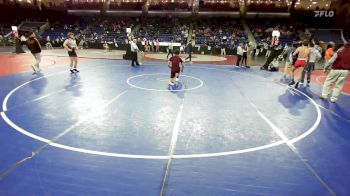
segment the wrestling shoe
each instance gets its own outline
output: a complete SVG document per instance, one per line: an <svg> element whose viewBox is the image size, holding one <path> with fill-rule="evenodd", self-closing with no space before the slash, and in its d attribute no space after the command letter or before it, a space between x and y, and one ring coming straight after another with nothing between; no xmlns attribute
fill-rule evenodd
<svg viewBox="0 0 350 196"><path fill-rule="evenodd" d="M330 101L333 103L335 103L337 100L337 98L331 97Z"/></svg>
<svg viewBox="0 0 350 196"><path fill-rule="evenodd" d="M299 82L297 82L294 87L297 89L299 86ZM301 84L302 84L302 83L301 82Z"/></svg>
<svg viewBox="0 0 350 196"><path fill-rule="evenodd" d="M295 84L295 81L293 80L287 85L291 86Z"/></svg>

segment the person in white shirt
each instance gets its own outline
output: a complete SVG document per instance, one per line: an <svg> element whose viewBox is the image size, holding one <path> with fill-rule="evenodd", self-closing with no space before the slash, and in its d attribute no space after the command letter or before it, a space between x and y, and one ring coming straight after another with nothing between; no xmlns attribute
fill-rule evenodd
<svg viewBox="0 0 350 196"><path fill-rule="evenodd" d="M134 68L135 64L136 62L136 66L139 66L138 58L137 57L137 53L139 50L138 46L136 44L136 39L133 39L133 42L132 40L130 44L132 55L132 59L131 66L133 66Z"/></svg>
<svg viewBox="0 0 350 196"><path fill-rule="evenodd" d="M184 53L184 47L181 43L180 49L179 53L180 51L180 54L182 54Z"/></svg>
<svg viewBox="0 0 350 196"><path fill-rule="evenodd" d="M245 43L242 49L242 65L241 63L242 67L244 63L245 65L246 66L244 67L249 68L249 66L247 64L248 51L249 47L247 43Z"/></svg>
<svg viewBox="0 0 350 196"><path fill-rule="evenodd" d="M172 58L173 56L173 41L170 41L172 42L168 45L168 49L167 60L168 58L171 53Z"/></svg>
<svg viewBox="0 0 350 196"><path fill-rule="evenodd" d="M226 55L226 45L223 41L220 46L221 50L221 55L224 56Z"/></svg>
<svg viewBox="0 0 350 196"><path fill-rule="evenodd" d="M277 28L276 26L272 32L272 36L271 45L273 46L277 46L279 43L280 31L279 33L278 27Z"/></svg>
<svg viewBox="0 0 350 196"><path fill-rule="evenodd" d="M109 46L106 40L103 44L103 48L105 49L105 52L109 52L110 50Z"/></svg>
<svg viewBox="0 0 350 196"><path fill-rule="evenodd" d="M240 43L237 48L237 57L236 66L239 66L240 63L243 55L243 51L242 44Z"/></svg>
<svg viewBox="0 0 350 196"><path fill-rule="evenodd" d="M73 73L80 72L77 69L78 57L76 52L78 48L77 45L75 37L73 33L69 32L67 35L67 39L64 41L63 46L68 52L68 55L70 59L70 72Z"/></svg>
<svg viewBox="0 0 350 196"><path fill-rule="evenodd" d="M310 55L308 63L305 69L303 70L302 75L301 81L300 84L303 84L305 76L306 72L307 74L307 84L308 86L311 80L311 74L312 70L314 70L315 63L322 58L322 56L318 49L315 47L314 43L311 42L309 45L310 51L311 52Z"/></svg>

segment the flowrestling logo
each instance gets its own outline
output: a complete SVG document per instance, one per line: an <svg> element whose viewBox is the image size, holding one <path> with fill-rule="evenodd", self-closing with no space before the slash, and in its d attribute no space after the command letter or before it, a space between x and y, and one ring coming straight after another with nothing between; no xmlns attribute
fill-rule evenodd
<svg viewBox="0 0 350 196"><path fill-rule="evenodd" d="M334 11L314 11L315 13L315 17L333 17L335 13Z"/></svg>

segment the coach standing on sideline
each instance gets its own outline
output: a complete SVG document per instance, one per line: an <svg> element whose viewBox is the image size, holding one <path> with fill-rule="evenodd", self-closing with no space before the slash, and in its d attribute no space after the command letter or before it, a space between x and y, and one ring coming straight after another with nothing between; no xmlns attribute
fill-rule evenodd
<svg viewBox="0 0 350 196"><path fill-rule="evenodd" d="M139 50L139 49L136 44L136 39L133 39L133 42L132 40L130 45L132 54L132 59L131 66L135 67L133 66L135 66L135 62L136 62L136 66L139 66L137 53Z"/></svg>
<svg viewBox="0 0 350 196"><path fill-rule="evenodd" d="M39 41L38 41L34 32L30 32L29 34L29 38L27 40L27 44L28 48L34 57L36 61L36 62L33 66L32 64L32 68L35 74L41 70L39 65L41 61L41 46Z"/></svg>
<svg viewBox="0 0 350 196"><path fill-rule="evenodd" d="M185 59L186 62L188 58L190 63L191 61L192 63L192 54L193 50L192 41L190 41L187 46L187 51L189 56Z"/></svg>
<svg viewBox="0 0 350 196"><path fill-rule="evenodd" d="M338 50L326 64L324 69L325 73L326 71L331 65L332 69L328 75L324 84L322 93L321 98L326 99L327 99L329 94L330 94L331 87L335 84L335 86L333 90L332 96L330 100L332 102L336 102L340 94L348 76L349 76L350 66L350 42L348 42L342 48Z"/></svg>

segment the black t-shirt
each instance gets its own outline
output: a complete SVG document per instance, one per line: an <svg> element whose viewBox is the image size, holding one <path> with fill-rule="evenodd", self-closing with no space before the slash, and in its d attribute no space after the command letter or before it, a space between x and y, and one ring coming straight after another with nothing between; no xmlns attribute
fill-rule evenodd
<svg viewBox="0 0 350 196"><path fill-rule="evenodd" d="M41 51L40 45L39 44L35 38L30 38L27 40L27 44L28 48L31 52L31 53L35 54L36 53L40 53Z"/></svg>
<svg viewBox="0 0 350 196"><path fill-rule="evenodd" d="M143 47L142 42L136 42L137 47L138 45L139 50L144 51L144 45Z"/></svg>
<svg viewBox="0 0 350 196"><path fill-rule="evenodd" d="M188 52L192 52L193 48L191 43L189 43L188 46Z"/></svg>

